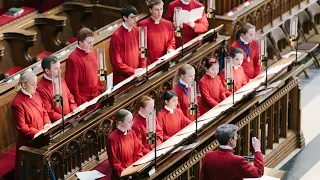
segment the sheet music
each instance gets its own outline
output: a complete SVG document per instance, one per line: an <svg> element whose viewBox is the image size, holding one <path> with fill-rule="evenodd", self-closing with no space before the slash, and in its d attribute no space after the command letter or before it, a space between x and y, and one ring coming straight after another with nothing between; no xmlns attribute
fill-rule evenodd
<svg viewBox="0 0 320 180"><path fill-rule="evenodd" d="M277 73L291 64L293 62L286 62L288 63L281 64L274 67L268 68L267 73L269 74L267 75L275 74ZM266 71L265 71L261 73L258 77L265 77L266 73Z"/></svg>
<svg viewBox="0 0 320 180"><path fill-rule="evenodd" d="M184 139L189 137L192 133L193 132L190 132L185 134L179 135L177 134L171 137L160 145L156 147L160 150L161 149L165 149L171 147L172 147L177 144L181 142Z"/></svg>
<svg viewBox="0 0 320 180"><path fill-rule="evenodd" d="M100 178L105 176L107 176L103 174L96 170L91 171L77 172L76 171L76 176L81 180L92 180Z"/></svg>
<svg viewBox="0 0 320 180"><path fill-rule="evenodd" d="M244 178L244 180L280 180L280 178L271 177L271 176L264 175L260 178Z"/></svg>
<svg viewBox="0 0 320 180"><path fill-rule="evenodd" d="M208 119L212 119L219 115L223 112L233 106L230 104L222 106L222 105L219 104L201 116L198 120L199 121L205 120Z"/></svg>
<svg viewBox="0 0 320 180"><path fill-rule="evenodd" d="M201 18L202 18L203 13L204 9L204 7L198 7L200 8L193 9L190 11L186 10L182 10L180 15L180 19L182 23L188 23L193 22Z"/></svg>
<svg viewBox="0 0 320 180"><path fill-rule="evenodd" d="M236 103L236 102L241 100L245 95L251 92L249 89L248 91L246 91L234 94L234 103ZM224 105L231 104L233 103L233 99L232 95L233 97L232 93L230 96L221 102L220 101L219 105Z"/></svg>
<svg viewBox="0 0 320 180"><path fill-rule="evenodd" d="M296 51L290 51L290 52L284 55L282 55L282 58L289 58L291 56L296 56ZM297 52L298 56L299 57L302 53L303 52Z"/></svg>
<svg viewBox="0 0 320 180"><path fill-rule="evenodd" d="M134 163L133 162L133 166L135 166L143 164L148 162L154 160L155 155L154 150L154 149L147 154ZM164 154L168 152L170 149L171 151L172 146L171 148L160 149L158 150L157 148L157 157L159 157Z"/></svg>
<svg viewBox="0 0 320 180"><path fill-rule="evenodd" d="M265 81L265 79L263 78L257 78L259 79L254 79L239 89L235 92L236 94L248 91L251 91L255 89L260 86L261 83Z"/></svg>
<svg viewBox="0 0 320 180"><path fill-rule="evenodd" d="M275 88L276 87L283 82L280 80L278 81L277 81L267 85L267 89ZM265 90L265 86L261 86L261 87L256 90L256 91L260 91Z"/></svg>

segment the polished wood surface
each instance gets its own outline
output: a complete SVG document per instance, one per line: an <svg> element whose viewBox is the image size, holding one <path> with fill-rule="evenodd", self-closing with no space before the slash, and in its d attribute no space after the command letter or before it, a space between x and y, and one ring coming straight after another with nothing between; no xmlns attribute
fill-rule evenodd
<svg viewBox="0 0 320 180"><path fill-rule="evenodd" d="M270 176L275 178L279 178L281 180L285 174L285 171L279 170L278 170L271 168L265 167L264 170L264 175Z"/></svg>

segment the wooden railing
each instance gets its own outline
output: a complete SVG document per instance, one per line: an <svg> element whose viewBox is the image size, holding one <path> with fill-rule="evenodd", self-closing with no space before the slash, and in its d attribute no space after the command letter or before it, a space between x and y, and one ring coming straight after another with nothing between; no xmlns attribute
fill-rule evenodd
<svg viewBox="0 0 320 180"><path fill-rule="evenodd" d="M291 67L280 72L278 76L269 81L274 82L279 80L283 81L279 85L270 92L264 96L256 96L255 91L233 106L233 109L230 109L205 124L198 132L198 137L196 140L193 136L189 136L188 139L184 139L180 145L187 145L195 142L197 143L193 148L172 154L169 152L159 158L156 171L151 175L147 172L154 166L154 162L150 162L137 166L127 168L122 174L124 179L131 175L134 179L178 179L182 180L195 179L199 179L202 160L206 152L218 149L219 144L215 136L215 129L220 125L224 123L236 124L239 128L238 133L240 137L237 142L237 146L234 153L243 156L252 156L251 137L255 136L261 140L261 150L264 155L265 167L274 167L297 148L304 147L304 139L302 131L301 133L300 96L299 81L295 76L304 66Z"/></svg>
<svg viewBox="0 0 320 180"><path fill-rule="evenodd" d="M174 85L177 70L183 65L187 63L191 63L195 65L197 69L202 69L202 64L207 57L218 51L222 44L228 37L222 36L218 37L217 42L212 42L213 34L202 39L200 43L196 42L194 47L189 52L185 51L185 58L180 59L179 55L175 56L161 64L157 69L163 71L149 78L151 79L145 83L135 84L139 87L132 87L128 93L124 96L116 97L111 95L106 101L110 104L106 104L106 107L97 112L86 115L81 123L74 127L70 126L67 127L68 130L60 138L54 138L50 144L46 144L51 136L38 137L26 147L21 147L21 153L24 164L25 179L50 179L49 163L53 170L55 177L60 179L64 177L68 179L74 178L75 172L80 171L89 170L107 158L106 155L106 141L107 137L111 131L112 117L118 110L124 108L128 109L132 112L137 112L136 103L142 95L148 95L155 99L156 109L159 110L164 106L161 99L163 93ZM200 77L204 74L202 70L197 72Z"/></svg>
<svg viewBox="0 0 320 180"><path fill-rule="evenodd" d="M227 35L231 36L232 41L236 39L236 33L242 24L246 22L250 23L256 26L257 30L263 33L279 23L283 20L288 18L291 15L297 14L299 10L303 10L314 3L317 3L317 0L256 0L251 2L249 6L243 7L237 11L235 11L228 15L229 14L220 15L216 16L217 25L222 24L226 25Z"/></svg>

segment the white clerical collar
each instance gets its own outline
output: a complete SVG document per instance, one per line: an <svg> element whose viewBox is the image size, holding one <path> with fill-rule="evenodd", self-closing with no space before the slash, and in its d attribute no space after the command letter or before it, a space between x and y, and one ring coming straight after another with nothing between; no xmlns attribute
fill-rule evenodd
<svg viewBox="0 0 320 180"><path fill-rule="evenodd" d="M189 85L181 79L179 80L181 84L185 86L187 89L189 86Z"/></svg>
<svg viewBox="0 0 320 180"><path fill-rule="evenodd" d="M164 108L167 110L172 114L174 110L175 109L168 107L166 104Z"/></svg>
<svg viewBox="0 0 320 180"><path fill-rule="evenodd" d="M220 145L219 148L224 149L232 150L233 148L231 146L225 145Z"/></svg>
<svg viewBox="0 0 320 180"><path fill-rule="evenodd" d="M123 21L123 24L122 24L124 28L128 30L129 33L132 29L132 26L130 29Z"/></svg>
<svg viewBox="0 0 320 180"><path fill-rule="evenodd" d="M187 2L183 0L180 1L185 5L189 5L190 3L191 2Z"/></svg>
<svg viewBox="0 0 320 180"><path fill-rule="evenodd" d="M51 81L53 80L46 75L48 74L44 74L44 78L50 81Z"/></svg>
<svg viewBox="0 0 320 180"><path fill-rule="evenodd" d="M123 129L119 126L116 127L120 130L120 131L124 133L124 135L127 135L128 131L129 130L125 130Z"/></svg>
<svg viewBox="0 0 320 180"><path fill-rule="evenodd" d="M28 93L24 88L21 88L22 93L25 93L23 94L30 96L28 97L32 98L32 94Z"/></svg>
<svg viewBox="0 0 320 180"><path fill-rule="evenodd" d="M144 115L139 111L138 113L144 118L146 119L148 117Z"/></svg>
<svg viewBox="0 0 320 180"><path fill-rule="evenodd" d="M151 15L151 18L154 22L154 24L160 24L161 17L160 20L156 21Z"/></svg>
<svg viewBox="0 0 320 180"><path fill-rule="evenodd" d="M78 48L88 54L89 53L91 52L87 52L78 45L77 48Z"/></svg>
<svg viewBox="0 0 320 180"><path fill-rule="evenodd" d="M216 77L218 75L212 76L208 73L206 71L207 76L208 75L212 78Z"/></svg>
<svg viewBox="0 0 320 180"><path fill-rule="evenodd" d="M240 40L245 44L249 44L250 43L246 41L241 37L243 36L240 36Z"/></svg>

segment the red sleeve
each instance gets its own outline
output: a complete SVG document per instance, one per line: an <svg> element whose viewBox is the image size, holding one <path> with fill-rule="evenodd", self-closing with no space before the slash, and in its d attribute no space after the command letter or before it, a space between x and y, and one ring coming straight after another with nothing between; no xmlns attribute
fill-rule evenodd
<svg viewBox="0 0 320 180"><path fill-rule="evenodd" d="M216 106L218 103L218 102L214 100L214 99L210 97L209 91L205 83L204 83L200 81L199 86L201 94L202 101L203 99L206 102L212 107Z"/></svg>
<svg viewBox="0 0 320 180"><path fill-rule="evenodd" d="M167 44L166 51L168 52L169 49L176 49L175 44L174 29L172 24L171 23L169 27L169 31L170 33L168 35L169 39L170 39L168 43Z"/></svg>
<svg viewBox="0 0 320 180"><path fill-rule="evenodd" d="M75 59L69 56L69 58L67 59L65 75L65 80L67 85L69 89L69 90L74 97L75 101L78 104L76 105L80 105L83 103L79 94L79 89L78 85L79 75L80 71L76 63L75 64Z"/></svg>
<svg viewBox="0 0 320 180"><path fill-rule="evenodd" d="M195 33L205 33L208 29L209 24L206 16L204 12L203 13L202 18L196 21L195 23L195 27L194 29Z"/></svg>
<svg viewBox="0 0 320 180"><path fill-rule="evenodd" d="M228 91L226 89L222 83L220 83L220 95L221 101L225 99L226 99L226 93L228 97L231 93Z"/></svg>
<svg viewBox="0 0 320 180"><path fill-rule="evenodd" d="M248 81L247 77L244 72L243 70L242 73L242 86L248 83Z"/></svg>
<svg viewBox="0 0 320 180"><path fill-rule="evenodd" d="M44 124L43 122L44 125L49 124L51 124L51 122L47 112L43 106L43 103L39 95L40 100L42 104L43 114L43 120Z"/></svg>
<svg viewBox="0 0 320 180"><path fill-rule="evenodd" d="M142 133L140 128L137 126L132 126L132 129L135 133L136 137L138 140L138 141L142 143L142 137L141 133ZM147 146L148 146L148 144L145 144L147 145L142 148L142 152L144 156L146 154L150 151Z"/></svg>
<svg viewBox="0 0 320 180"><path fill-rule="evenodd" d="M164 119L162 116L163 115L158 115L157 119L158 117L158 123L160 127L163 131L163 141L165 141L171 137L169 136L164 132L165 128Z"/></svg>
<svg viewBox="0 0 320 180"><path fill-rule="evenodd" d="M172 5L171 6L171 2L168 7L167 11L164 17L166 19L172 22L173 22L174 9Z"/></svg>
<svg viewBox="0 0 320 180"><path fill-rule="evenodd" d="M123 51L123 49L121 49L121 44L120 39L115 35L117 34L113 34L111 38L110 47L109 49L110 61L113 67L113 69L124 74L128 76L134 75L134 68L131 67L125 64L122 59L120 55L121 51ZM140 65L142 65L141 58L140 59Z"/></svg>
<svg viewBox="0 0 320 180"><path fill-rule="evenodd" d="M62 116L62 115L54 110L54 107L52 103L51 102L51 97L49 98L46 94L46 93L41 90L42 91L38 91L39 95L40 94L43 104L45 110L46 110L49 117L53 122L59 120Z"/></svg>
<svg viewBox="0 0 320 180"><path fill-rule="evenodd" d="M12 105L11 107L12 111L13 119L15 125L18 131L23 135L30 136L28 137L33 138L34 136L39 130L35 128L31 127L30 128L28 124L26 124L26 121L24 117L24 113L25 113L23 108L19 105Z"/></svg>
<svg viewBox="0 0 320 180"><path fill-rule="evenodd" d="M259 178L263 176L264 172L264 164L262 154L261 152L255 152L254 159L254 165L251 164L242 157L240 157L238 167L239 171L241 175L241 177L246 178Z"/></svg>
<svg viewBox="0 0 320 180"><path fill-rule="evenodd" d="M117 155L118 149L117 141L116 143L113 139L108 139L107 144L107 149L108 159L111 167L115 170L119 177L121 176L121 172L126 168L121 166L121 161L118 159Z"/></svg>
<svg viewBox="0 0 320 180"><path fill-rule="evenodd" d="M136 161L140 159L142 156L143 158L143 152L142 154L143 149L145 149L143 145L142 146L142 142L138 140L136 135L134 131L133 132L133 138L134 138L132 142L133 144L134 142L134 161Z"/></svg>
<svg viewBox="0 0 320 180"><path fill-rule="evenodd" d="M206 159L206 155L203 160L200 172L200 180L206 180L209 175L207 171Z"/></svg>
<svg viewBox="0 0 320 180"><path fill-rule="evenodd" d="M71 111L72 111L77 108L77 104L75 102L74 97L70 92L68 88L66 88L68 101L69 103L69 107Z"/></svg>
<svg viewBox="0 0 320 180"><path fill-rule="evenodd" d="M259 51L258 46L256 41L254 41L255 47L254 45L255 49L255 56L253 60L254 66L254 77L255 77L260 74L261 68L260 64Z"/></svg>

